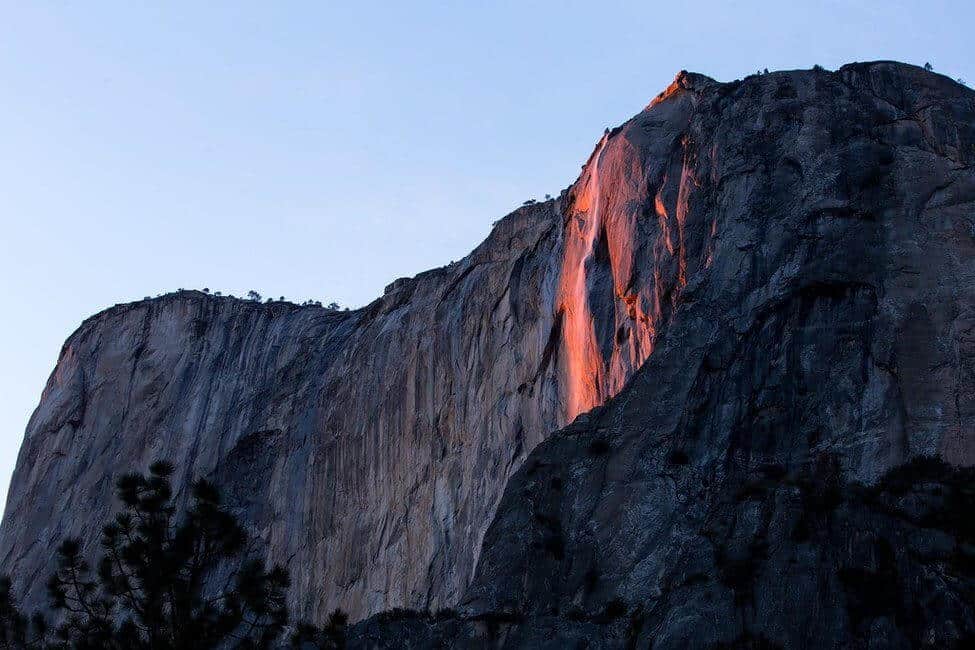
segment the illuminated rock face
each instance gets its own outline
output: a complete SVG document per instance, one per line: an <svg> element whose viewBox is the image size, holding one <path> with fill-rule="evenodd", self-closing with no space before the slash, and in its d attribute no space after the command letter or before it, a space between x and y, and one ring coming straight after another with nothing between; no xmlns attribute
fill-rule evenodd
<svg viewBox="0 0 975 650"><path fill-rule="evenodd" d="M916 453L937 453L954 462L973 463L970 416L975 407L971 363L975 273L972 268L972 93L943 78L902 65L879 64L826 72L774 73L727 85L684 73L639 115L601 139L577 182L555 200L522 208L501 220L484 244L456 264L393 283L382 298L353 313L254 303L190 292L116 307L88 320L68 341L26 433L0 534L0 561L40 598L53 544L62 536L95 531L112 507L110 475L168 456L185 475L211 473L277 559L291 566L299 612L313 618L338 605L357 618L396 606L433 609L460 604L473 611L516 608L533 614L601 606L615 594L631 602L657 599L680 564L682 541L697 549L697 526L720 489L732 490L740 464L795 464L824 452L838 452L845 473L865 481ZM620 397L542 445L501 494L528 454L552 432L619 393Z"/></svg>
<svg viewBox="0 0 975 650"><path fill-rule="evenodd" d="M578 181L569 191L565 211L561 270L556 303L557 317L562 319L562 394L568 420L600 404L620 390L632 374L652 353L655 341L679 301L688 276L707 265L714 236L713 224L702 211L692 215L688 207L702 198L694 193L698 186L695 147L685 134L698 96L691 90L715 83L706 77L684 73L648 109L618 129L603 136Z"/></svg>

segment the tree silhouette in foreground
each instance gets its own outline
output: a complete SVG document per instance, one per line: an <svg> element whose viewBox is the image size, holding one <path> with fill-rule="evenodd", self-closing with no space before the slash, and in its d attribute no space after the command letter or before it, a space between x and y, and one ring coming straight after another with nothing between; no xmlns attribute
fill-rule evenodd
<svg viewBox="0 0 975 650"><path fill-rule="evenodd" d="M48 631L46 621L42 615L36 615L30 620L21 612L13 596L10 579L6 576L0 576L0 648L22 648L43 647Z"/></svg>
<svg viewBox="0 0 975 650"><path fill-rule="evenodd" d="M318 628L311 624L303 622L298 624L297 629L292 638L292 646L299 648L309 648L341 650L345 648L345 630L348 620L347 614L336 608L328 617L324 628Z"/></svg>
<svg viewBox="0 0 975 650"><path fill-rule="evenodd" d="M211 483L200 479L192 485L191 504L178 519L170 482L172 464L160 461L152 464L148 475L128 474L117 481L117 493L124 507L102 531L101 542L103 554L95 569L81 556L81 539L66 539L57 550L57 569L46 584L52 607L63 614L56 629L49 630L41 614L29 619L18 609L7 578L0 579L0 647L25 648L129 649L171 650L213 648L267 648L278 640L289 621L285 595L291 581L286 570L278 565L268 570L262 561L248 558L246 532L233 516L221 506L219 492ZM344 615L335 614L324 631L303 623L293 640L302 647L340 647L344 636Z"/></svg>

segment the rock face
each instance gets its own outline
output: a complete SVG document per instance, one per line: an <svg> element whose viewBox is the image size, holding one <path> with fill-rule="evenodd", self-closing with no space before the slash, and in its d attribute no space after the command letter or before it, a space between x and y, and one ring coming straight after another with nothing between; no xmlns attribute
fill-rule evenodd
<svg viewBox="0 0 975 650"><path fill-rule="evenodd" d="M112 475L166 456L187 474L212 473L276 559L291 566L299 612L314 617L337 605L359 618L392 607L460 609L440 620L386 616L359 624L352 641L366 645L446 643L540 645L553 633L599 646L683 647L762 636L798 647L950 641L973 632L969 578L937 568L959 555L965 533L945 524L938 541L919 531L922 514L954 499L960 479L939 487L941 498L913 488L898 493L855 488L915 456L932 454L958 466L975 464L975 93L945 78L900 64L882 62L826 71L778 72L724 85L686 72L631 121L603 136L577 182L555 200L523 208L500 221L485 243L457 264L393 283L372 305L348 314L282 304L262 305L190 292L114 308L87 321L68 341L26 433L0 534L0 560L37 602L56 539L97 527L112 508ZM864 600L850 573L900 566L892 592L931 597L905 615L895 606L852 611L846 605Z"/></svg>
<svg viewBox="0 0 975 650"><path fill-rule="evenodd" d="M847 648L969 647L975 634L975 534L970 515L975 504L975 471L950 466L972 466L975 455L975 93L947 80L898 63L848 65L837 72L777 72L730 84L710 84L663 99L610 136L633 142L662 121L680 119L680 159L678 293L666 328L654 338L652 353L623 392L540 444L509 482L482 551L475 579L456 612L436 619L409 613L376 617L355 627L353 646L397 647L397 637L425 646L684 648L729 647ZM664 209L643 203L649 242L665 236Z"/></svg>

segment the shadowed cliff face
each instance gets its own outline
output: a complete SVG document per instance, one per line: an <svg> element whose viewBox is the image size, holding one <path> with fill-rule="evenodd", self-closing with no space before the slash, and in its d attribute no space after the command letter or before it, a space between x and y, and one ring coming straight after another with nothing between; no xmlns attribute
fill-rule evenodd
<svg viewBox="0 0 975 650"><path fill-rule="evenodd" d="M364 309L342 314L285 305L262 305L190 292L114 308L87 321L68 341L25 436L0 535L0 562L40 594L52 544L64 535L96 531L112 506L110 475L165 455L188 475L211 472L277 560L291 566L299 612L315 618L340 605L356 618L396 606L435 609L460 603L472 614L516 609L546 623L519 627L513 645L562 625L573 607L587 616L615 598L657 604L692 555L705 573L717 562L703 541L722 535L747 549L778 511L723 503L758 466L782 465L788 474L829 453L849 480L869 480L913 455L929 452L962 464L972 464L973 356L973 94L947 79L899 64L872 64L826 72L783 72L726 84L684 73L642 112L601 139L577 182L554 201L523 208L501 220L488 239L462 262L391 284L384 296ZM713 640L742 631L732 589L706 607L679 615L686 624L718 614L739 622L714 628ZM504 491L509 478L547 434L620 394L538 448Z"/></svg>
<svg viewBox="0 0 975 650"><path fill-rule="evenodd" d="M538 445L510 480L483 545L476 575L454 616L379 616L355 627L352 647L428 647L577 647L626 648L791 647L968 647L975 635L975 534L969 514L975 500L972 469L950 469L975 464L975 93L945 78L899 63L849 65L837 71L782 72L670 93L608 138L596 153L606 162L613 142L642 152L663 143L639 138L670 110L681 112L681 125L633 185L638 204L635 271L660 277L639 286L639 313L648 317L648 357L621 392ZM611 186L628 195L634 167L621 163L610 183L603 167L596 178L591 166L573 190L603 223L626 222L628 202L599 202ZM581 363L591 380L574 383L585 406L612 392L611 370ZM583 360L600 350L599 311L590 303L578 330ZM617 291L629 283L627 265L614 265L606 285ZM607 236L608 259L626 258L619 241ZM935 457L882 478L887 470L922 455ZM620 345L602 358L614 359L636 349ZM586 322L597 314L594 335Z"/></svg>

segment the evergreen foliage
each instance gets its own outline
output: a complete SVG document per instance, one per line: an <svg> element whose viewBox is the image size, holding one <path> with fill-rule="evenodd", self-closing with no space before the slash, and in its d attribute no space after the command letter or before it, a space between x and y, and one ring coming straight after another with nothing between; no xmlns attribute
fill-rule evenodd
<svg viewBox="0 0 975 650"><path fill-rule="evenodd" d="M253 555L244 528L222 504L217 487L203 479L193 482L190 505L181 513L174 504L171 479L175 468L168 462L156 461L147 475L125 474L115 485L123 507L102 530L100 542L102 554L95 567L82 555L82 539L66 538L57 551L57 568L46 583L50 603L57 616L57 626L49 626L42 613L29 617L20 611L7 577L0 578L0 648L173 650L213 648L265 649L279 642L288 624L286 597L290 582L288 572L281 566L268 567ZM293 638L295 647L343 648L346 615L336 609L323 630L302 623Z"/></svg>

